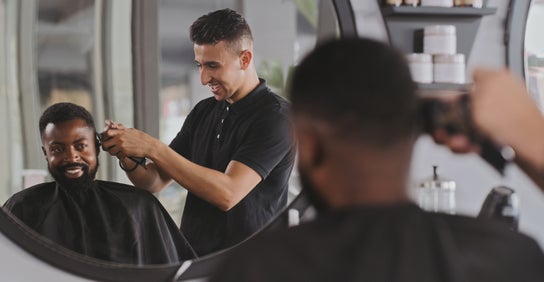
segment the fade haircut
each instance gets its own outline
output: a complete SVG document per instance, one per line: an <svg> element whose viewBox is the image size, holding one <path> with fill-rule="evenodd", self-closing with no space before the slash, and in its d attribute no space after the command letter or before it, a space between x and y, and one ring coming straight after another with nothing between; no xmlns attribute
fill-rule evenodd
<svg viewBox="0 0 544 282"><path fill-rule="evenodd" d="M190 27L190 37L193 43L200 45L209 44L214 45L221 41L226 41L228 48L232 51L236 53L241 51L243 40L253 41L251 30L245 19L235 11L227 8L227 9L218 10L199 17Z"/></svg>
<svg viewBox="0 0 544 282"><path fill-rule="evenodd" d="M57 103L52 105L45 110L40 118L39 122L39 126L40 134L43 134L46 127L49 123L57 124L77 119L81 119L85 121L88 126L96 133L96 129L92 115L84 108L78 105L71 103L65 103Z"/></svg>
<svg viewBox="0 0 544 282"><path fill-rule="evenodd" d="M360 38L344 38L323 43L306 56L295 71L290 92L294 116L306 116L313 120L320 120L330 124L333 129L335 137L353 141L377 148L385 148L414 137L417 130L417 105L416 86L411 77L409 68L402 53L390 46L373 40Z"/></svg>

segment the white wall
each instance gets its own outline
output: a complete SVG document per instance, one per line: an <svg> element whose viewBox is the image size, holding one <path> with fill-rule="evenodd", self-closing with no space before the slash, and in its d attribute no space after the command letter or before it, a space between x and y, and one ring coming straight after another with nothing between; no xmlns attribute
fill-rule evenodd
<svg viewBox="0 0 544 282"><path fill-rule="evenodd" d="M491 188L500 185L505 185L516 190L520 199L520 231L530 235L544 247L544 224L542 224L542 214L544 214L544 194L513 164L509 165L503 178L476 155L455 155L445 148L437 145L428 137L424 136L419 139L415 148L411 174L413 186L419 181L428 177L432 174L432 165L438 165L440 174L445 177L456 181L457 186L456 199L458 214L463 214L474 216L478 213L482 203ZM485 16L482 20L467 66L468 74L476 66L499 68L505 66L505 47L503 43L504 22L506 17L508 1L498 0L490 0L487 5L498 8L496 15ZM361 35L383 40L387 40L386 32L380 14L378 6L374 1L352 1L357 19L358 30Z"/></svg>

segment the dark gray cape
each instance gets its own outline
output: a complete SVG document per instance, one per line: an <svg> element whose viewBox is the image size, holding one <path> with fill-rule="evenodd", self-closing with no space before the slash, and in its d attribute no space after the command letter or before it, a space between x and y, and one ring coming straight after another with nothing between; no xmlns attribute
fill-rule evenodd
<svg viewBox="0 0 544 282"><path fill-rule="evenodd" d="M324 214L315 221L287 230L267 234L253 239L236 249L232 257L227 259L212 281L373 281L392 282L396 281L441 282L454 281L458 282L477 281L544 281L544 255L535 240L511 230L499 223L460 216L424 212L415 205L403 205L392 207L363 207Z"/></svg>
<svg viewBox="0 0 544 282"><path fill-rule="evenodd" d="M26 189L13 195L4 205L4 209L21 220L25 224L51 241L78 253L99 259L120 263L139 264L161 264L174 263L195 257L193 250L160 202L151 193L124 184L102 181L94 181L93 187L86 189L75 187L65 188L54 182L44 183Z"/></svg>

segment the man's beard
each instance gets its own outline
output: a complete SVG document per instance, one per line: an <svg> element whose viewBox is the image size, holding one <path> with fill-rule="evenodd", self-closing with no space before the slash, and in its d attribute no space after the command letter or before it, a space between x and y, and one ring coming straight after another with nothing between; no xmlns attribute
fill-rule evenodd
<svg viewBox="0 0 544 282"><path fill-rule="evenodd" d="M304 169L299 165L298 169L299 173L299 178L302 189L302 193L304 193L310 202L314 207L318 213L325 212L328 208L322 196L316 190L310 179Z"/></svg>
<svg viewBox="0 0 544 282"><path fill-rule="evenodd" d="M68 189L81 189L85 190L91 188L95 178L99 164L97 159L97 164L94 170L90 170L88 165L84 163L69 163L65 165L58 167L54 170L50 167L48 162L48 169L51 175L59 185ZM75 178L69 178L64 175L64 171L69 168L74 166L81 167L83 173L81 177Z"/></svg>

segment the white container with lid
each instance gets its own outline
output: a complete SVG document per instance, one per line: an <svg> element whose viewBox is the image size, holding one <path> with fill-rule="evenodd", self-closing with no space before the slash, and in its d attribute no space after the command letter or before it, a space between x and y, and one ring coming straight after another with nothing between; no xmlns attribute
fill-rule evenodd
<svg viewBox="0 0 544 282"><path fill-rule="evenodd" d="M399 6L401 5L403 1L401 0L385 0L384 3L386 5L395 6Z"/></svg>
<svg viewBox="0 0 544 282"><path fill-rule="evenodd" d="M483 6L483 0L455 0L454 3L455 6L471 7L478 8L482 8Z"/></svg>
<svg viewBox="0 0 544 282"><path fill-rule="evenodd" d="M411 74L414 81L420 83L433 83L433 60L432 55L428 54L420 53L413 53L406 55L407 60L409 64Z"/></svg>
<svg viewBox="0 0 544 282"><path fill-rule="evenodd" d="M444 7L453 7L454 1L455 0L421 0L421 6L427 6Z"/></svg>
<svg viewBox="0 0 544 282"><path fill-rule="evenodd" d="M439 83L455 83L462 84L466 82L465 75L465 58L464 54L458 54L448 55L443 54L439 55L433 55L433 72L434 82Z"/></svg>
<svg viewBox="0 0 544 282"><path fill-rule="evenodd" d="M456 27L453 25L434 25L430 26L426 26L424 29L424 40L423 45L424 53L431 54L456 54L457 39L456 36Z"/></svg>
<svg viewBox="0 0 544 282"><path fill-rule="evenodd" d="M404 5L411 6L418 6L419 2L419 0L405 0L403 1Z"/></svg>

